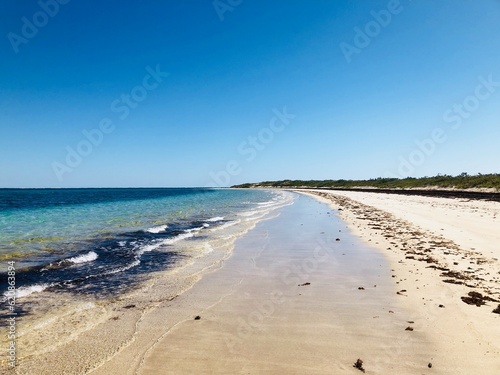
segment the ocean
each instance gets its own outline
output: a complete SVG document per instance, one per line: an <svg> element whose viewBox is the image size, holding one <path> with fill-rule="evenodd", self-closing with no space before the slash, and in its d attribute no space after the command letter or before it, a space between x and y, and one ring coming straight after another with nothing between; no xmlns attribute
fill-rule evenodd
<svg viewBox="0 0 500 375"><path fill-rule="evenodd" d="M245 232L261 218L274 209L288 203L293 198L286 192L265 190L187 188L152 188L104 189L0 189L0 279L7 281L8 261L15 261L17 298L22 302L24 297L43 292L100 295L109 297L131 289L147 280L149 274L165 271L186 263L195 261L213 263L222 255L210 254L215 247L223 247ZM7 282L0 282L0 293L6 294Z"/></svg>

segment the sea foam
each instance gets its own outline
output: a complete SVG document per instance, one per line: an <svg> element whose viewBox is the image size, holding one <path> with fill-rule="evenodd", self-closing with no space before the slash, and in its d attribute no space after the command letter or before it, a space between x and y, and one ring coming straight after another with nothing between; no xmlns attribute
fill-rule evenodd
<svg viewBox="0 0 500 375"><path fill-rule="evenodd" d="M70 258L67 259L67 261L75 264L78 264L90 262L95 260L99 257L98 256L94 251L90 251L89 253L77 256Z"/></svg>
<svg viewBox="0 0 500 375"><path fill-rule="evenodd" d="M159 226L153 227L146 229L146 232L153 233L151 234L156 234L165 231L168 227L168 225L161 225Z"/></svg>

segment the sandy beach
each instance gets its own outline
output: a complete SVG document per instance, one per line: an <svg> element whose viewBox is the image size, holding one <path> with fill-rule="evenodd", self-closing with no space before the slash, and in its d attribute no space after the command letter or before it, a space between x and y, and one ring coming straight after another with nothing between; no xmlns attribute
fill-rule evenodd
<svg viewBox="0 0 500 375"><path fill-rule="evenodd" d="M339 215L347 224L352 232L387 258L391 266L392 278L398 289L399 302L413 313L415 318L414 331L420 332L437 347L432 369L434 373L446 373L467 374L471 373L494 374L500 372L500 345L499 308L493 313L500 303L500 225L499 221L500 203L496 202L373 193L317 190L305 194L313 194L330 203L332 208L339 210Z"/></svg>
<svg viewBox="0 0 500 375"><path fill-rule="evenodd" d="M311 191L296 193L293 203L270 212L234 242L234 248L214 266L193 275L189 280L181 277L159 278L135 293L107 304L80 308L80 319L96 321L67 338L64 345L51 344L49 349L22 360L16 372L26 374L194 374L358 374L362 371L368 374L497 374L500 369L500 315L492 312L500 302L498 232L499 203L370 193ZM181 280L186 285L180 293L169 295L162 292Z"/></svg>
<svg viewBox="0 0 500 375"><path fill-rule="evenodd" d="M281 209L279 215L261 222L252 231L236 242L234 252L223 268L206 276L192 288L177 299L174 304L185 311L185 319L172 326L157 340L151 343L139 361L132 361L133 353L143 349L133 345L92 373L97 374L153 374L162 373L185 374L304 374L359 373L352 365L359 359L364 361L367 373L385 373L389 370L399 373L421 373L434 358L435 348L418 333L406 330L415 316L400 305L390 274L389 264L379 252L375 251L348 232L345 225L325 203L300 195L292 205Z"/></svg>

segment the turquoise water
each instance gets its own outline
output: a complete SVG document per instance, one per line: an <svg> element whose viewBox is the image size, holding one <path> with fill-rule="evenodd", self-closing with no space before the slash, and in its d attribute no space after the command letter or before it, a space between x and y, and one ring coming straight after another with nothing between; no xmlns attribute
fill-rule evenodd
<svg viewBox="0 0 500 375"><path fill-rule="evenodd" d="M4 260L12 255L17 257L47 253L67 252L81 247L81 242L101 238L109 238L120 233L143 230L153 227L180 221L200 220L218 216L229 216L252 205L270 199L270 193L262 191L215 189L67 189L61 190L43 189L9 190L0 190L0 255Z"/></svg>
<svg viewBox="0 0 500 375"><path fill-rule="evenodd" d="M242 217L279 203L282 196L277 192L262 190L173 188L169 189L0 189L0 274L6 271L8 260L16 261L18 287L33 290L36 286L74 288L89 288L89 284L105 288L123 282L125 276L137 275L164 269L184 255L176 252L174 244L203 237L204 232L236 222ZM162 251L166 247L172 247L167 251Z"/></svg>

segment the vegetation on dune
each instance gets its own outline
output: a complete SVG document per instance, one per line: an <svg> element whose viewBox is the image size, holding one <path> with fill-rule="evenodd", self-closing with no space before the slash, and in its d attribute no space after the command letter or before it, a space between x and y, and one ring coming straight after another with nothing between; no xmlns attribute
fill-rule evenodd
<svg viewBox="0 0 500 375"><path fill-rule="evenodd" d="M466 172L456 176L446 175L439 175L432 177L427 177L417 178L409 177L400 179L396 178L380 178L365 180L346 180L342 179L336 180L294 180L268 181L257 183L249 183L233 186L237 188L264 187L289 188L295 187L314 188L367 188L390 189L406 189L433 188L456 189L460 190L478 188L484 188L500 190L500 174L486 174L468 175Z"/></svg>

